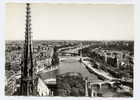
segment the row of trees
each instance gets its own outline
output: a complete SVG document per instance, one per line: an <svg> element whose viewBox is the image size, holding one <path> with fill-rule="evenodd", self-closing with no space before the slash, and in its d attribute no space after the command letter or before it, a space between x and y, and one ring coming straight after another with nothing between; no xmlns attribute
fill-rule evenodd
<svg viewBox="0 0 140 100"><path fill-rule="evenodd" d="M57 51L57 49L58 48L54 47L54 52L52 58L52 65L54 65L54 66L59 64L59 59Z"/></svg>
<svg viewBox="0 0 140 100"><path fill-rule="evenodd" d="M73 72L68 72L70 73L66 73L62 75L57 76L57 81L58 95L61 96L84 96L85 94L85 86L84 88L85 84L85 83L81 74L79 73L74 73L73 75Z"/></svg>

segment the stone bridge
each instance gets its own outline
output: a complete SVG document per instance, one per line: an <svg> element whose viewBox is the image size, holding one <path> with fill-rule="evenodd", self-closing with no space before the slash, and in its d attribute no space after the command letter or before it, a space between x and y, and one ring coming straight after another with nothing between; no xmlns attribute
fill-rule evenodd
<svg viewBox="0 0 140 100"><path fill-rule="evenodd" d="M75 60L77 60L75 61L80 60L81 56L60 56L59 59L60 62L65 61Z"/></svg>
<svg viewBox="0 0 140 100"><path fill-rule="evenodd" d="M100 89L101 89L103 85L107 85L111 87L115 86L114 85L115 82L116 84L116 81L112 81L109 80L101 82L89 83L89 87L91 87L98 86L99 88Z"/></svg>
<svg viewBox="0 0 140 100"><path fill-rule="evenodd" d="M94 82L88 82L88 88L91 88L91 97L97 97L98 92L94 89L94 87L98 87L99 90L102 89L102 86L106 85L110 87L114 87L116 83L119 84L120 84L120 80L106 80L108 81L96 82L92 83Z"/></svg>
<svg viewBox="0 0 140 100"><path fill-rule="evenodd" d="M58 69L58 66L54 66L49 68L43 69L37 72L38 74L43 73L50 72Z"/></svg>

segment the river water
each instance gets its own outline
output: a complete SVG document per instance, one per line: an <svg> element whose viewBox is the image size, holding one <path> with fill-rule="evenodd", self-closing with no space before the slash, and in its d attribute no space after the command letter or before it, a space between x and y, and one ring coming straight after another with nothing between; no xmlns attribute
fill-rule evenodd
<svg viewBox="0 0 140 100"><path fill-rule="evenodd" d="M81 74L83 77L84 78L88 77L88 80L93 81L94 79L94 82L98 82L103 80L98 79L98 77L94 74L89 72L84 65L85 64L83 64L78 61L74 60L70 59L72 60L68 59L70 60L66 60L62 62L60 62L59 67L58 74L63 74L69 72L76 72L81 73Z"/></svg>
<svg viewBox="0 0 140 100"><path fill-rule="evenodd" d="M61 75L59 74L64 74L68 72L76 72L81 73L81 74L83 77L84 78L88 77L88 80L92 82L100 82L104 80L99 79L98 76L93 73L90 73L86 67L85 68L84 64L80 63L78 60L72 59L66 59L62 61L61 61L58 67L58 74ZM115 91L113 91L115 90L111 88L106 86L103 86L101 90L100 88L100 90L104 97L115 97L113 96L118 97L125 97L129 95L123 94L121 94Z"/></svg>

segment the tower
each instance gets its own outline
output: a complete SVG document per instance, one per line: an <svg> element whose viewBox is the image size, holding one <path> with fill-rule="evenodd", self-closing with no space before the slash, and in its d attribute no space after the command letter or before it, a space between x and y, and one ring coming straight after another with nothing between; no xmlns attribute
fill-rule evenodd
<svg viewBox="0 0 140 100"><path fill-rule="evenodd" d="M21 69L21 80L20 93L21 95L25 95L29 96L32 95L36 95L36 83L37 79L35 73L35 69L33 61L33 51L32 47L31 32L31 17L30 13L31 15L30 5L28 2L26 5L26 20L25 35L24 50L23 63Z"/></svg>

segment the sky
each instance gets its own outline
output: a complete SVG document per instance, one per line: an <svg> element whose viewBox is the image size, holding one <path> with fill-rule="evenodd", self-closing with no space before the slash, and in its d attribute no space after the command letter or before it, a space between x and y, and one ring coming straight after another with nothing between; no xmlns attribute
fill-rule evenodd
<svg viewBox="0 0 140 100"><path fill-rule="evenodd" d="M31 6L32 32L32 36L34 40L134 40L134 5L130 4L116 4L118 5L112 4L71 4L39 3L32 3ZM5 23L6 40L22 40L24 39L25 31L25 10L26 12L25 6L27 6L23 3L7 3L6 6L6 25Z"/></svg>

